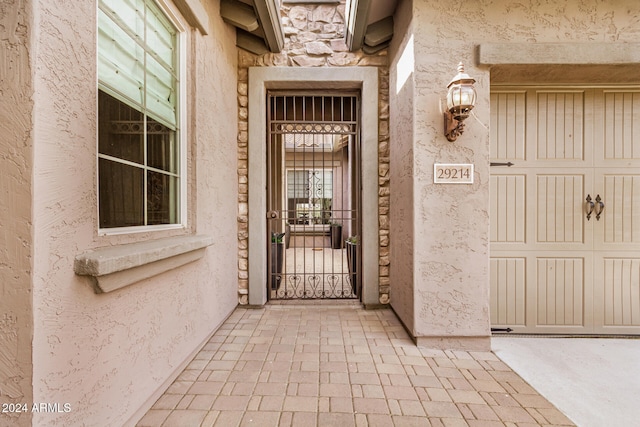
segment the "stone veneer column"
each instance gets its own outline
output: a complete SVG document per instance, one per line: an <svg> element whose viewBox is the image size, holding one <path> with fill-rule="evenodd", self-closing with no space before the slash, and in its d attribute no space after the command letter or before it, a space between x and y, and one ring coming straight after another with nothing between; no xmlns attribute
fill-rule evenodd
<svg viewBox="0 0 640 427"><path fill-rule="evenodd" d="M249 271L248 259L248 146L248 67L239 61L238 61L238 171L238 266L239 303L244 305L248 304L248 269Z"/></svg>
<svg viewBox="0 0 640 427"><path fill-rule="evenodd" d="M389 193L389 77L387 51L384 50L374 55L366 55L362 51L349 52L344 39L344 14L345 6L343 1L340 5L310 5L281 6L281 13L285 36L285 47L281 53L275 54L256 55L242 50L238 51L238 229L238 257L239 304L248 304L248 217L248 68L256 66L327 67L362 66L376 66L379 71L379 150L378 181L379 189L379 304L389 303Z"/></svg>

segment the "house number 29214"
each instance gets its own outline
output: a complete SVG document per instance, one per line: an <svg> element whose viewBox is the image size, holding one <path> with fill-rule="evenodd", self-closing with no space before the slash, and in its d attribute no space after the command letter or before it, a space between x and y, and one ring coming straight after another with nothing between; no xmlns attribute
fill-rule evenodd
<svg viewBox="0 0 640 427"><path fill-rule="evenodd" d="M447 183L468 184L472 184L474 175L473 170L473 164L436 164L434 166L434 183Z"/></svg>

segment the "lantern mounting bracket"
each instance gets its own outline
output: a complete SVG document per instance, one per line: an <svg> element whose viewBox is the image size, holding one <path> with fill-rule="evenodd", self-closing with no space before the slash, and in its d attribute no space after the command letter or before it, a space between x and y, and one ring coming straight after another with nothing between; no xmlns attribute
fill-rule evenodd
<svg viewBox="0 0 640 427"><path fill-rule="evenodd" d="M464 122L458 120L448 111L444 111L444 133L448 141L453 142L464 132Z"/></svg>

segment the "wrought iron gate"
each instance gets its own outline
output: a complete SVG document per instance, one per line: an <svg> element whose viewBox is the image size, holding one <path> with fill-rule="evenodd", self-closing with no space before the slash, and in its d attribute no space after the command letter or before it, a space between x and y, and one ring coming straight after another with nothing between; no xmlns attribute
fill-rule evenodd
<svg viewBox="0 0 640 427"><path fill-rule="evenodd" d="M332 93L270 91L268 95L268 165L267 212L269 249L268 264L268 294L270 299L358 298L360 291L360 248L359 244L360 222L359 94L350 92Z"/></svg>

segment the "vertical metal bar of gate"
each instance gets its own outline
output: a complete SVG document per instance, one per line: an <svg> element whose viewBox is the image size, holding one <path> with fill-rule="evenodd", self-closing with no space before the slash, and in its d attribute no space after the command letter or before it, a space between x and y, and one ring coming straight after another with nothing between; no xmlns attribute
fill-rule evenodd
<svg viewBox="0 0 640 427"><path fill-rule="evenodd" d="M269 91L268 98L267 200L268 242L268 293L270 299L359 298L360 255L360 184L359 125L359 93L297 92Z"/></svg>

